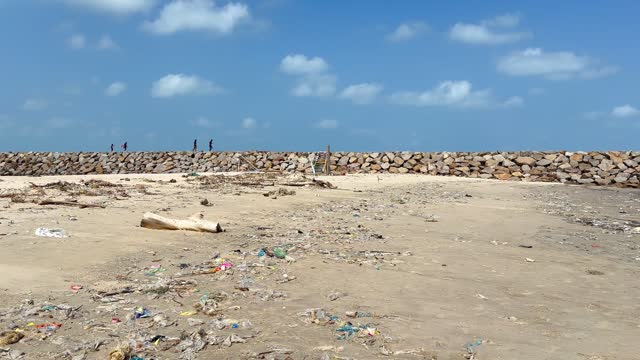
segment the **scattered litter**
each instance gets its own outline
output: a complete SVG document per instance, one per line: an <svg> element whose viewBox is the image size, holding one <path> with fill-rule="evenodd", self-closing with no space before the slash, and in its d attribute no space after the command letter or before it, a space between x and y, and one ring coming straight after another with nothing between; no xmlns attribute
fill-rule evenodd
<svg viewBox="0 0 640 360"><path fill-rule="evenodd" d="M109 353L109 357L108 360L130 360L132 351L130 345L126 344L120 344L114 349Z"/></svg>
<svg viewBox="0 0 640 360"><path fill-rule="evenodd" d="M143 318L147 318L151 316L151 312L146 308L139 307L135 309L134 314L135 318L138 319Z"/></svg>
<svg viewBox="0 0 640 360"><path fill-rule="evenodd" d="M63 238L67 238L68 237L64 229L52 229L41 227L42 228L37 228L35 231L35 235L43 237Z"/></svg>
<svg viewBox="0 0 640 360"><path fill-rule="evenodd" d="M526 260L524 261L529 262L535 262L535 259L529 258L528 257L524 259Z"/></svg>
<svg viewBox="0 0 640 360"><path fill-rule="evenodd" d="M285 188L278 188L277 190L273 190L262 194L266 197L270 197L273 199L277 199L278 196L283 196L296 195L296 191L287 189Z"/></svg>
<svg viewBox="0 0 640 360"><path fill-rule="evenodd" d="M342 297L346 295L345 294L339 291L335 291L335 290L333 291L327 295L327 299L330 301L334 301L337 300Z"/></svg>
<svg viewBox="0 0 640 360"><path fill-rule="evenodd" d="M519 247L524 248L530 249L534 247L531 245L518 245Z"/></svg>
<svg viewBox="0 0 640 360"><path fill-rule="evenodd" d="M84 288L83 287L82 285L71 285L70 288L73 291L78 291Z"/></svg>

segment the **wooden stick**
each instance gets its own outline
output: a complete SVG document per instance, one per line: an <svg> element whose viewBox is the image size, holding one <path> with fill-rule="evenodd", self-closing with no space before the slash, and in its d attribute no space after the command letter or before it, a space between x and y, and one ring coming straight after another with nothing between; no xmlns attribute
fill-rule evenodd
<svg viewBox="0 0 640 360"><path fill-rule="evenodd" d="M169 230L185 230L215 233L223 231L219 223L207 221L202 219L202 215L195 215L185 220L168 218L149 212L148 212L143 215L143 219L141 221L141 227L152 229Z"/></svg>
<svg viewBox="0 0 640 360"><path fill-rule="evenodd" d="M107 207L103 205L91 204L66 201L44 200L40 202L39 201L38 205L59 205L72 206L76 206L82 208L103 208Z"/></svg>

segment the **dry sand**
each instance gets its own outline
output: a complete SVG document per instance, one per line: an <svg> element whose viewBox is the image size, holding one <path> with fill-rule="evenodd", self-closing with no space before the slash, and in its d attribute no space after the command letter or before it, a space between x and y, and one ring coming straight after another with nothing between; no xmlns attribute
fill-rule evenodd
<svg viewBox="0 0 640 360"><path fill-rule="evenodd" d="M297 194L274 199L261 195L274 187L228 185L210 189L179 175L104 175L0 179L0 332L14 327L26 335L19 343L0 346L0 358L49 359L108 359L108 352L119 343L130 342L136 355L144 359L234 359L238 358L343 359L401 358L412 359L640 359L636 344L640 336L640 190L492 181L416 175L359 175L323 178L338 186L337 190L295 187ZM146 211L183 219L198 211L221 223L226 232L216 234L142 229L138 224ZM61 180L74 183L94 178L122 185L120 194L92 196L67 194L54 189L34 190L28 183L41 185ZM105 209L14 203L1 196L17 189L30 191L26 201L54 198L107 205ZM180 315L207 293L211 296L222 291L216 314ZM107 280L131 283L137 292L112 296L99 295L94 285ZM295 262L258 255L260 248L286 244L296 246L288 254ZM179 286L175 283L158 294L143 291L147 285L177 279L179 274L188 274L180 279L198 282ZM233 269L202 275L187 275L201 269L213 268L215 253L234 265ZM70 238L40 238L33 233L37 227L64 228ZM341 341L336 330L347 321L368 327ZM320 308L339 319L312 322L300 312ZM160 314L168 324L148 318L130 319L136 307L146 307L153 315ZM27 324L58 322L63 326L55 331L36 330ZM374 317L348 318L346 311L370 312ZM219 330L224 319L237 319L237 329L230 325ZM144 275L155 265L165 269L152 276ZM201 340L208 345L194 355L191 351ZM232 333L243 342L227 344ZM154 335L163 335L168 338L149 343ZM72 284L82 284L83 290L70 291ZM337 292L341 295L331 302L327 295ZM213 206L199 204L206 197Z"/></svg>

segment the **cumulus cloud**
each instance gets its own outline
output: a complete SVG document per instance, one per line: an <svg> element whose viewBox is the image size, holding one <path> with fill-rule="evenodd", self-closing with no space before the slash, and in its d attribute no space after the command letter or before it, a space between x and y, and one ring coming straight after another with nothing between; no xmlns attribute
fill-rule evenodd
<svg viewBox="0 0 640 360"><path fill-rule="evenodd" d="M125 83L121 82L114 82L107 87L105 91L105 95L109 96L114 97L119 95L126 90L127 87Z"/></svg>
<svg viewBox="0 0 640 360"><path fill-rule="evenodd" d="M97 46L98 50L113 50L118 49L118 45L115 42L111 37L107 35L103 35L99 40Z"/></svg>
<svg viewBox="0 0 640 360"><path fill-rule="evenodd" d="M618 106L613 108L611 115L617 117L622 118L631 117L635 116L640 115L640 110L628 104L620 106Z"/></svg>
<svg viewBox="0 0 640 360"><path fill-rule="evenodd" d="M568 51L546 52L539 48L528 48L522 51L514 52L502 58L498 61L497 68L500 72L513 76L541 76L555 80L564 80L577 77L589 79L611 75L617 71L616 67L606 66L600 66L597 61L586 56L580 56Z"/></svg>
<svg viewBox="0 0 640 360"><path fill-rule="evenodd" d="M223 90L207 80L205 80L193 75L177 74L169 74L152 83L151 96L158 98L164 98L187 95L210 95L217 94Z"/></svg>
<svg viewBox="0 0 640 360"><path fill-rule="evenodd" d="M336 120L330 119L322 119L313 126L319 129L324 129L326 130L331 129L335 129L338 127L338 123Z"/></svg>
<svg viewBox="0 0 640 360"><path fill-rule="evenodd" d="M492 19L484 20L478 24L462 23L456 23L451 29L449 33L450 38L456 41L477 45L498 45L517 42L525 39L531 37L531 33L519 31L506 31L505 28L511 28L517 26L520 20L519 16L515 14L503 14Z"/></svg>
<svg viewBox="0 0 640 360"><path fill-rule="evenodd" d="M391 33L387 35L387 40L395 42L405 41L411 39L424 32L428 31L428 27L425 23L421 22L413 22L409 23L405 23L401 24Z"/></svg>
<svg viewBox="0 0 640 360"><path fill-rule="evenodd" d="M85 47L86 45L86 39L84 35L82 34L73 34L68 40L69 46L74 49L81 49Z"/></svg>
<svg viewBox="0 0 640 360"><path fill-rule="evenodd" d="M293 96L302 97L310 96L315 97L324 97L333 95L336 90L336 77L330 74L314 74L303 77L298 80L297 85L293 88L292 92Z"/></svg>
<svg viewBox="0 0 640 360"><path fill-rule="evenodd" d="M351 85L344 89L340 94L340 98L350 100L357 104L367 104L372 103L380 92L382 91L383 87L382 85L375 83L364 83L360 84Z"/></svg>
<svg viewBox="0 0 640 360"><path fill-rule="evenodd" d="M23 105L23 109L29 111L41 110L47 107L48 106L48 102L46 100L40 99L31 98L26 100L25 101Z"/></svg>
<svg viewBox="0 0 640 360"><path fill-rule="evenodd" d="M134 13L147 11L155 5L156 0L64 0L67 4L81 8L83 8L94 11L108 13L115 15L125 15Z"/></svg>
<svg viewBox="0 0 640 360"><path fill-rule="evenodd" d="M512 96L503 102L503 106L508 108L521 107L524 105L524 101L522 97L518 96Z"/></svg>
<svg viewBox="0 0 640 360"><path fill-rule="evenodd" d="M211 0L175 0L164 6L157 20L143 23L143 28L153 33L161 35L167 35L182 31L204 31L221 34L229 34L241 23L247 21L250 17L249 9L247 5L240 3L229 3L223 6L219 7Z"/></svg>
<svg viewBox="0 0 640 360"><path fill-rule="evenodd" d="M315 57L311 58L301 54L294 55L288 55L283 58L280 63L280 70L285 73L298 76L296 85L292 91L292 95L299 97L313 96L318 97L324 97L333 95L336 90L337 77L327 72L329 67L326 61L319 57Z"/></svg>
<svg viewBox="0 0 640 360"><path fill-rule="evenodd" d="M422 106L438 106L461 107L482 107L490 105L490 90L483 90L473 91L471 82L466 81L444 81L433 89L421 92L398 92L391 95L392 102L405 105Z"/></svg>
<svg viewBox="0 0 640 360"><path fill-rule="evenodd" d="M325 60L319 57L307 58L305 55L299 54L287 55L281 61L280 68L283 72L294 75L303 75L323 73L328 70L328 65Z"/></svg>
<svg viewBox="0 0 640 360"><path fill-rule="evenodd" d="M244 118L241 123L242 128L247 129L251 129L256 127L257 125L257 124L256 120L250 117L246 117L248 118Z"/></svg>

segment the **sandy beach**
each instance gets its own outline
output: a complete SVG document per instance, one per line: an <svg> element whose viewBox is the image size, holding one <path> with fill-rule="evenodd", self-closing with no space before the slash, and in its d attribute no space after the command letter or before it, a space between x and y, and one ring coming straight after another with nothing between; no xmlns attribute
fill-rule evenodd
<svg viewBox="0 0 640 360"><path fill-rule="evenodd" d="M125 359L333 359L569 359L584 360L639 359L634 344L640 336L640 244L640 191L627 189L411 175L359 175L319 177L338 187L290 186L309 179L263 174L189 175L163 174L0 178L0 328L20 335L19 342L0 345L0 357L32 359L110 359L110 352L120 346ZM180 220L201 212L207 220L219 222L225 231L218 233L145 229L139 224L146 211ZM65 238L36 236L37 228L64 229ZM296 191L290 195L263 195L278 188ZM42 200L67 201L68 205L39 205ZM82 209L74 203L104 206Z"/></svg>

